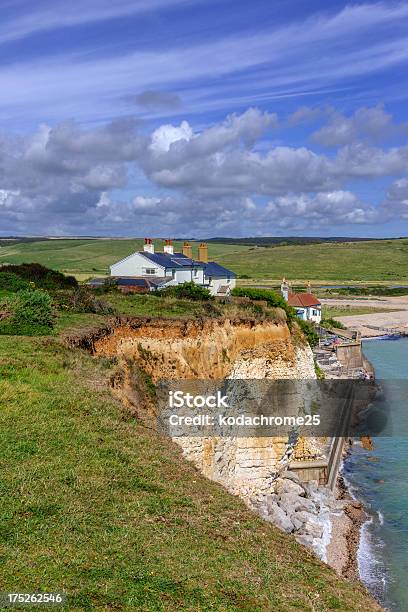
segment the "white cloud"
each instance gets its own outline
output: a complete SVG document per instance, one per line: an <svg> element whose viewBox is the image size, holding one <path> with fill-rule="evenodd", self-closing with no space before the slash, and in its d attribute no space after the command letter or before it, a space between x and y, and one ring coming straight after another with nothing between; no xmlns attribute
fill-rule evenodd
<svg viewBox="0 0 408 612"><path fill-rule="evenodd" d="M151 141L150 148L156 152L168 152L173 143L181 141L189 141L193 136L193 132L188 122L184 120L178 127L169 124L161 126L154 131L151 137Z"/></svg>
<svg viewBox="0 0 408 612"><path fill-rule="evenodd" d="M392 115L386 112L382 105L369 108L364 107L359 109L351 116L347 117L339 113L333 112L330 117L329 123L318 130L312 136L314 140L328 147L335 147L351 143L360 138L372 140L376 140L390 133L392 125Z"/></svg>

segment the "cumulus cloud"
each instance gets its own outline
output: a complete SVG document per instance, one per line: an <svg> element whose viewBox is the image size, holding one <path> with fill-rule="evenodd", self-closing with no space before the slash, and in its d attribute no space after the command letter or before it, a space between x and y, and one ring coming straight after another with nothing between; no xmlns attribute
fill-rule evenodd
<svg viewBox="0 0 408 612"><path fill-rule="evenodd" d="M251 108L244 113L229 115L224 121L198 129L185 120L178 125L165 124L150 132L142 125L130 120L113 122L92 128L85 128L72 121L53 126L41 125L33 134L26 136L3 136L0 140L0 206L3 232L12 226L22 232L46 232L139 234L164 232L169 235L226 233L236 234L273 232L276 227L311 231L315 228L378 223L398 218L407 219L408 185L408 147L404 146L386 149L359 142L342 146L333 157L314 152L311 148L277 145L270 139L278 124L276 115ZM393 182L381 205L363 202L346 184L391 176Z"/></svg>
<svg viewBox="0 0 408 612"><path fill-rule="evenodd" d="M352 115L348 117L340 113L331 112L328 124L324 126L314 133L311 137L317 142L328 147L337 147L342 145L349 144L358 139L377 140L391 132L392 124L392 115L386 112L381 104L377 106L368 108L364 107L359 109Z"/></svg>
<svg viewBox="0 0 408 612"><path fill-rule="evenodd" d="M193 131L188 122L184 121L178 126L174 126L170 124L163 125L156 129L152 134L150 147L152 151L160 153L165 153L169 151L171 144L182 141L189 141L193 136Z"/></svg>
<svg viewBox="0 0 408 612"><path fill-rule="evenodd" d="M375 207L365 204L358 199L356 195L348 191L339 190L330 192L324 192L312 195L306 194L290 194L279 197L269 202L266 208L266 214L275 216L280 227L301 229L308 228L334 226L341 224L354 224L373 223L378 219L379 213Z"/></svg>

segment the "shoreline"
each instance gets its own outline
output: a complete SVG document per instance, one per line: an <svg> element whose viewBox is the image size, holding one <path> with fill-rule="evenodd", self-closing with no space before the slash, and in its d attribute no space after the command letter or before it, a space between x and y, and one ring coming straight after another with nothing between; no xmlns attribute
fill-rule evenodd
<svg viewBox="0 0 408 612"><path fill-rule="evenodd" d="M332 566L343 578L350 580L357 580L363 583L360 573L359 568L358 554L360 545L362 527L370 519L362 502L356 499L352 496L343 476L339 474L336 487L336 499L340 501L345 502L341 513L337 514L333 513L331 517L332 525L332 537L327 547L327 554L328 564Z"/></svg>

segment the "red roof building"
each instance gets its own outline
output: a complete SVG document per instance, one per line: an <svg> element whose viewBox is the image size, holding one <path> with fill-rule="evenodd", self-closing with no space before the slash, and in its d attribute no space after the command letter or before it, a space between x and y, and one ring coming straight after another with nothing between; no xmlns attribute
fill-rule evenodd
<svg viewBox="0 0 408 612"><path fill-rule="evenodd" d="M289 305L295 308L299 307L302 308L308 308L316 306L321 306L321 304L317 297L310 293L297 293L289 292L288 297L288 301L287 299Z"/></svg>

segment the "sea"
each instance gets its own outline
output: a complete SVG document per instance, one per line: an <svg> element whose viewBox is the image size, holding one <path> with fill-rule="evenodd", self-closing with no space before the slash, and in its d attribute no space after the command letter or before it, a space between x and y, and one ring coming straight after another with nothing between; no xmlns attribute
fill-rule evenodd
<svg viewBox="0 0 408 612"><path fill-rule="evenodd" d="M386 436L380 436L373 439L374 445L373 450L366 450L358 443L353 445L350 455L343 464L343 475L350 488L352 495L364 503L369 513L369 519L362 528L358 559L360 575L363 582L386 609L395 612L408 612L408 419L408 338L389 339L385 338L364 341L363 346L364 353L374 367L377 379L384 389L385 401L390 419L390 430Z"/></svg>

